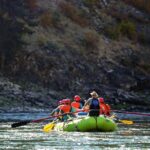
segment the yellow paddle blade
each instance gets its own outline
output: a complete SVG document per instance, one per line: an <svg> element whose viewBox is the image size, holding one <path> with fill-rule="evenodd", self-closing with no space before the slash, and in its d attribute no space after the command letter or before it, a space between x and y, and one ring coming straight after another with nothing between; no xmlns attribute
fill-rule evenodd
<svg viewBox="0 0 150 150"><path fill-rule="evenodd" d="M121 123L130 125L133 124L133 121L127 120L119 120L120 123L121 121Z"/></svg>
<svg viewBox="0 0 150 150"><path fill-rule="evenodd" d="M44 133L45 132L49 132L54 128L55 124L53 122L48 124L46 124L43 128Z"/></svg>
<svg viewBox="0 0 150 150"><path fill-rule="evenodd" d="M134 122L129 120L123 120L117 119L117 121L121 122L121 123L129 125L134 124ZM112 115L110 118L113 119L118 117L116 115Z"/></svg>

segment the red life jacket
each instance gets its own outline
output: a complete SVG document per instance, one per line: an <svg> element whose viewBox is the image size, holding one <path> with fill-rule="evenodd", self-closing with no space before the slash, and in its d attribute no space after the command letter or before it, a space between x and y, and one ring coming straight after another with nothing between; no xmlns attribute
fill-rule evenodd
<svg viewBox="0 0 150 150"><path fill-rule="evenodd" d="M109 116L110 114L110 106L108 104L102 103L100 105L100 114L103 114Z"/></svg>
<svg viewBox="0 0 150 150"><path fill-rule="evenodd" d="M71 108L71 106L69 105L63 104L65 105L60 105L59 108L59 110L63 112L63 113L67 113L70 112Z"/></svg>
<svg viewBox="0 0 150 150"><path fill-rule="evenodd" d="M80 109L80 103L75 101L71 103L71 106L76 109Z"/></svg>

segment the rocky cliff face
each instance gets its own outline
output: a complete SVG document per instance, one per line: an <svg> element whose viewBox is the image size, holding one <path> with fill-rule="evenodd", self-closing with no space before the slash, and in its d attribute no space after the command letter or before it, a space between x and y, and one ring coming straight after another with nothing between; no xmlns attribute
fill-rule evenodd
<svg viewBox="0 0 150 150"><path fill-rule="evenodd" d="M1 78L0 85L0 102L1 111L31 111L46 110L56 106L58 100L67 97L71 98L76 94L81 95L84 99L88 98L89 91L96 90L101 96L105 97L106 101L114 108L129 110L140 110L150 110L148 106L150 103L150 58L149 60L150 52L149 46L150 32L149 28L150 22L149 9L144 7L138 7L138 3L134 3L130 1L104 0L68 0L58 0L54 1L44 0L16 0L12 5L6 0L1 2L0 25L1 39L0 48L1 46L0 56L1 60L0 65Z"/></svg>

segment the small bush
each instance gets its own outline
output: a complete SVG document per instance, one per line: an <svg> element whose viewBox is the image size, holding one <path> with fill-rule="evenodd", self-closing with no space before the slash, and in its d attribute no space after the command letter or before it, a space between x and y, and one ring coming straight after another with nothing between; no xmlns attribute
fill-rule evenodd
<svg viewBox="0 0 150 150"><path fill-rule="evenodd" d="M46 44L50 41L49 40L46 36L42 34L43 35L38 35L37 40L37 42L38 46L42 47L43 46L48 45Z"/></svg>
<svg viewBox="0 0 150 150"><path fill-rule="evenodd" d="M106 28L105 29L106 35L108 35L111 39L116 40L119 38L120 34L119 28L118 28L115 26L110 26Z"/></svg>
<svg viewBox="0 0 150 150"><path fill-rule="evenodd" d="M83 41L83 45L88 49L97 49L98 47L98 43L99 39L96 33L91 31L89 31L84 34L84 39L81 41Z"/></svg>
<svg viewBox="0 0 150 150"><path fill-rule="evenodd" d="M60 9L61 9L62 13L72 20L74 22L83 27L87 26L88 25L88 21L81 11L75 7L70 3L61 2L59 5Z"/></svg>
<svg viewBox="0 0 150 150"><path fill-rule="evenodd" d="M136 32L136 28L134 23L129 21L122 21L119 25L118 27L120 31L121 34L124 35L133 40L136 39L136 35L137 37Z"/></svg>
<svg viewBox="0 0 150 150"><path fill-rule="evenodd" d="M136 40L137 36L136 28L134 23L129 21L123 21L121 22L115 26L110 26L105 29L106 34L111 38L113 39L117 39L121 36L125 36L129 38L129 39Z"/></svg>
<svg viewBox="0 0 150 150"><path fill-rule="evenodd" d="M52 22L52 16L50 12L44 12L40 17L40 23L42 27L47 28L51 26L52 26L53 22L52 24L53 20Z"/></svg>
<svg viewBox="0 0 150 150"><path fill-rule="evenodd" d="M40 17L40 23L43 28L56 27L57 29L60 25L60 19L59 14L55 12L56 13L52 13L48 11L44 12Z"/></svg>

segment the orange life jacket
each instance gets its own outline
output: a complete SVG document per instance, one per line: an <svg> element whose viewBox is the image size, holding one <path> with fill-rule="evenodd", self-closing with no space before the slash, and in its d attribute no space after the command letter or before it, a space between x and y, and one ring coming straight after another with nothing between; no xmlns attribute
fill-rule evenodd
<svg viewBox="0 0 150 150"><path fill-rule="evenodd" d="M67 113L70 112L71 108L71 106L69 105L63 104L65 105L60 105L59 108L59 110L63 112L63 113Z"/></svg>
<svg viewBox="0 0 150 150"><path fill-rule="evenodd" d="M110 114L110 106L108 104L102 103L100 105L100 114L103 114L109 116Z"/></svg>
<svg viewBox="0 0 150 150"><path fill-rule="evenodd" d="M70 105L76 109L80 109L80 105L81 106L79 102L73 101L75 102L70 103L72 104Z"/></svg>

